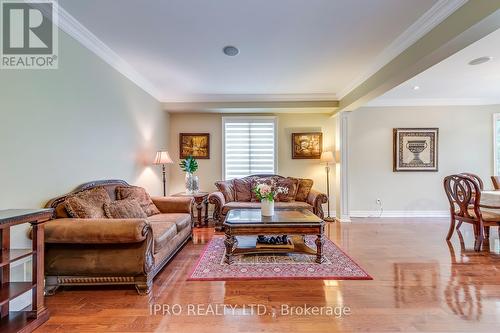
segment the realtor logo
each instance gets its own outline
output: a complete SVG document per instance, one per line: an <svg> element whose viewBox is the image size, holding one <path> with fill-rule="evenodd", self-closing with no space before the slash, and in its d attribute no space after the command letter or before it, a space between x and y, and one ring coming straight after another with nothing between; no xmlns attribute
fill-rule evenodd
<svg viewBox="0 0 500 333"><path fill-rule="evenodd" d="M0 0L1 34L1 50L0 54L1 58L0 68L5 69L56 69L58 65L58 57L57 14L55 10L56 2L51 0L34 0L30 1L12 0Z"/></svg>

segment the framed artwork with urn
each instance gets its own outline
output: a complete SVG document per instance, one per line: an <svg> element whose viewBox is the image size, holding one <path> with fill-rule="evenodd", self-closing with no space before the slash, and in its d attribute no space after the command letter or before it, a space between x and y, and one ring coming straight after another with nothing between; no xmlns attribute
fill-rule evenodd
<svg viewBox="0 0 500 333"><path fill-rule="evenodd" d="M179 133L179 149L180 159L184 159L191 156L197 159L210 159L210 133Z"/></svg>
<svg viewBox="0 0 500 333"><path fill-rule="evenodd" d="M322 132L310 132L308 133L292 133L292 159L320 159L322 151Z"/></svg>
<svg viewBox="0 0 500 333"><path fill-rule="evenodd" d="M423 171L438 172L438 144L439 128L393 128L393 172L410 171Z"/></svg>

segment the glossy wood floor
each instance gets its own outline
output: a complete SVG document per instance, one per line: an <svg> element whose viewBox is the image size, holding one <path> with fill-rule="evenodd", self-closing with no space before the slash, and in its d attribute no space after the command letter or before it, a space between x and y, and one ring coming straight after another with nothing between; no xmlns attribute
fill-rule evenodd
<svg viewBox="0 0 500 333"><path fill-rule="evenodd" d="M489 242L479 254L473 251L472 227L463 224L462 231L465 247L461 246L456 232L449 245L445 240L448 224L447 220L425 219L358 219L350 224L328 224L328 237L340 246L373 277L374 281L253 281L219 282L186 282L188 275L204 247L214 233L208 228L195 229L194 242L187 245L155 279L154 290L149 297L138 296L133 288L65 289L46 299L52 318L35 332L296 332L406 331L459 332L498 332L500 324L500 245L496 228L492 230ZM342 306L350 308L351 314L340 319L327 315L287 316L280 312L281 303L296 306ZM186 315L188 304L216 305L225 304L239 306L234 314L230 313L201 316ZM150 304L180 305L184 308L181 315L150 315ZM266 307L267 315L257 315L244 305L261 304Z"/></svg>

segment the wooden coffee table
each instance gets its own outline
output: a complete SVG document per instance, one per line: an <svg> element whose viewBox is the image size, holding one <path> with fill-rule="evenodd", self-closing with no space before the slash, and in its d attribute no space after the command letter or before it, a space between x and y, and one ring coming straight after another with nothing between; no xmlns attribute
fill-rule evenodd
<svg viewBox="0 0 500 333"><path fill-rule="evenodd" d="M232 209L228 214L224 223L225 231L225 243L226 249L225 262L231 265L234 255L253 253L303 253L315 255L317 263L323 263L324 226L325 222L310 211L305 209L299 210L281 210L275 211L275 215L271 217L262 217L260 209ZM270 247L260 248L257 247L257 235L293 235L292 240L293 247L287 248L274 248ZM304 235L316 235L316 250L312 249L304 243Z"/></svg>

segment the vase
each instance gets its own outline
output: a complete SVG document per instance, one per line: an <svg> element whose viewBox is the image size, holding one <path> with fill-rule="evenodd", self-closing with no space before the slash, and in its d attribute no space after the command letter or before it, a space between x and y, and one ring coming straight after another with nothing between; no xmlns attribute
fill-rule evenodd
<svg viewBox="0 0 500 333"><path fill-rule="evenodd" d="M185 190L186 194L193 194L193 174L188 172L186 172L185 179Z"/></svg>
<svg viewBox="0 0 500 333"><path fill-rule="evenodd" d="M191 185L191 189L192 193L198 193L199 191L199 177L195 175L192 176Z"/></svg>
<svg viewBox="0 0 500 333"><path fill-rule="evenodd" d="M271 201L266 199L262 199L261 202L261 208L262 216L273 216L274 214L274 201Z"/></svg>

